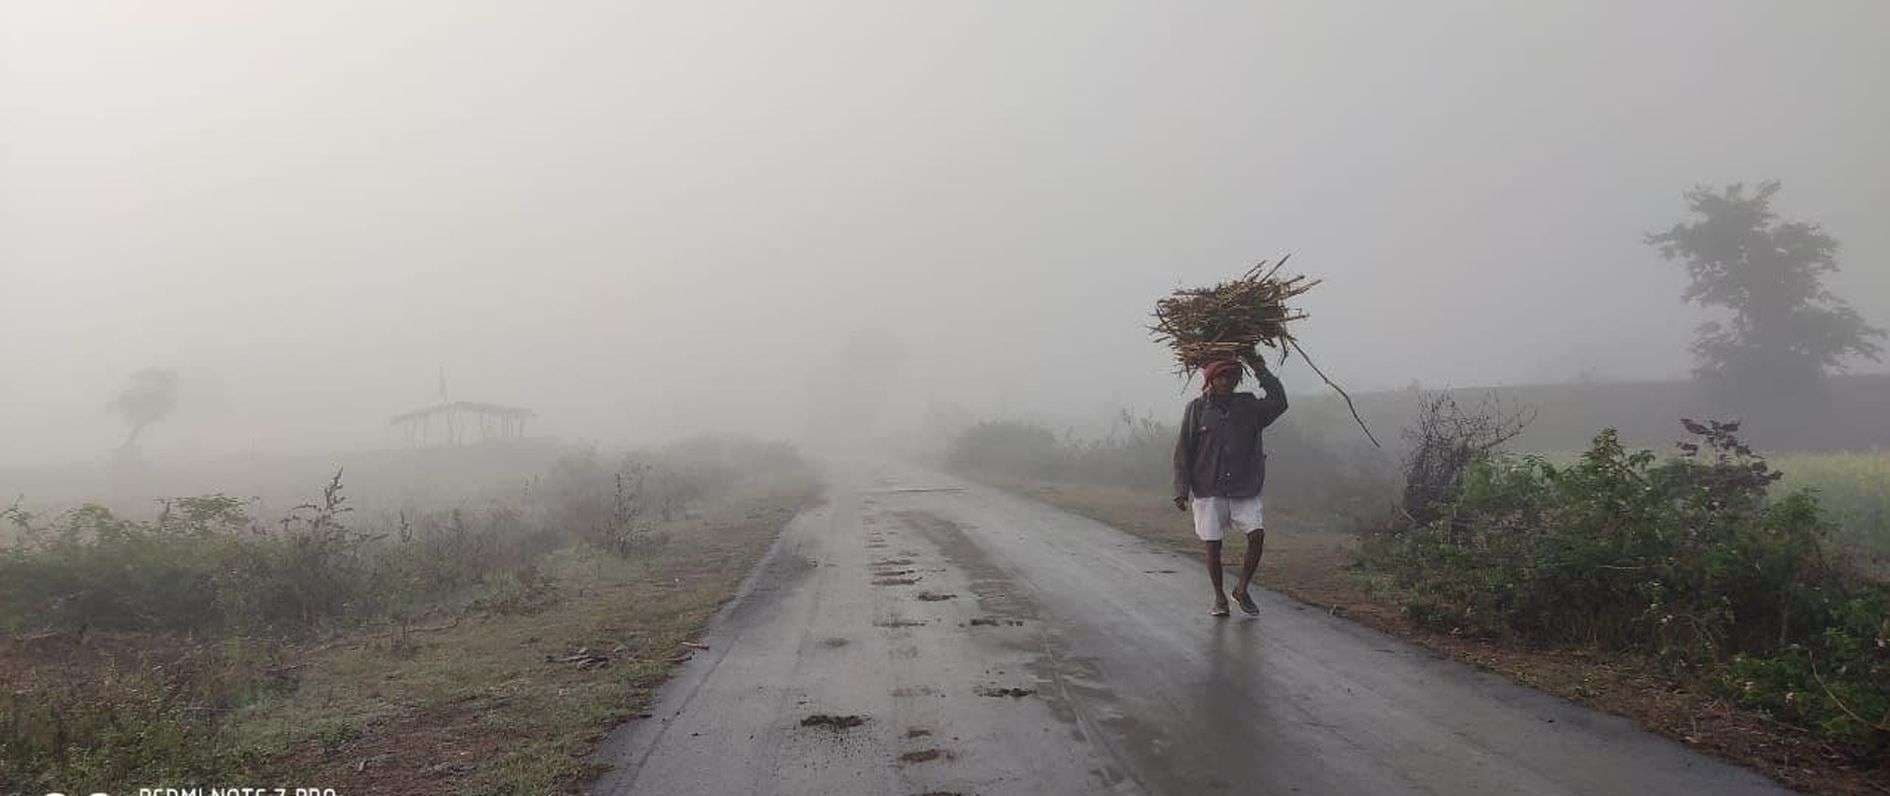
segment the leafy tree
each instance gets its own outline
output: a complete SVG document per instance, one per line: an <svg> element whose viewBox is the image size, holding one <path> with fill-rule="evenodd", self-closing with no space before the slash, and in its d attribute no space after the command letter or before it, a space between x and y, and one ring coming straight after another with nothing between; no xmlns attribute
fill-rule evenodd
<svg viewBox="0 0 1890 796"><path fill-rule="evenodd" d="M1644 239L1667 259L1681 261L1691 280L1683 300L1732 311L1730 320L1702 322L1692 347L1697 375L1734 389L1807 387L1820 383L1826 371L1843 369L1846 357L1860 356L1877 362L1882 349L1874 340L1885 337L1885 331L1868 324L1852 307L1824 286L1824 275L1837 272L1838 242L1815 223L1780 220L1769 204L1782 185L1776 180L1763 182L1751 193L1739 182L1718 191L1698 186L1684 194L1693 216L1663 232L1647 234Z"/></svg>
<svg viewBox="0 0 1890 796"><path fill-rule="evenodd" d="M131 427L122 448L128 451L134 449L138 437L146 427L169 416L177 406L179 378L175 371L161 368L146 368L132 374L126 385L108 405L120 414Z"/></svg>

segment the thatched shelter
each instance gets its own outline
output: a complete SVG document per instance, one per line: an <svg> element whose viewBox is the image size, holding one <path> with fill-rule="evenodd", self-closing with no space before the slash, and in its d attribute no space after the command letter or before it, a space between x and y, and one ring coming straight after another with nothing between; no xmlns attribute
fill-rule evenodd
<svg viewBox="0 0 1890 796"><path fill-rule="evenodd" d="M480 441L495 439L515 439L523 437L526 423L537 415L532 409L489 403L466 401L443 401L436 404L397 415L390 419L390 424L402 428L410 445L461 445L476 430Z"/></svg>

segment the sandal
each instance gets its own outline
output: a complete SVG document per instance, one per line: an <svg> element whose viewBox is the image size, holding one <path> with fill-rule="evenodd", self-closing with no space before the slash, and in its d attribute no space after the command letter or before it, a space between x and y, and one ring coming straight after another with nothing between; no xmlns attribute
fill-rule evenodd
<svg viewBox="0 0 1890 796"><path fill-rule="evenodd" d="M1244 613L1251 615L1258 615L1259 609L1257 605L1246 590L1236 593L1230 592L1230 596L1239 604Z"/></svg>
<svg viewBox="0 0 1890 796"><path fill-rule="evenodd" d="M1230 611L1228 606L1224 604L1220 604L1211 608L1209 615L1213 617L1226 617L1230 616Z"/></svg>

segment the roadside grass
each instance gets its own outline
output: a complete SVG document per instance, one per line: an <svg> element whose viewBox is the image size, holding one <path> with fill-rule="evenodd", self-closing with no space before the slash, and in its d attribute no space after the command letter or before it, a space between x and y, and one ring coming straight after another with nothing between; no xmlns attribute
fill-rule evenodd
<svg viewBox="0 0 1890 796"><path fill-rule="evenodd" d="M692 653L685 645L730 596L782 526L810 499L808 493L739 502L700 520L667 523L659 530L669 538L645 557L624 559L577 547L552 554L544 566L560 597L547 607L523 613L475 615L445 630L357 639L308 656L297 690L248 705L230 717L230 741L268 781L318 784L351 792L526 794L570 792L598 773L585 760L610 727L635 716L672 668Z"/></svg>
<svg viewBox="0 0 1890 796"><path fill-rule="evenodd" d="M527 602L488 599L508 589L498 584L455 611L435 611L426 624L355 629L320 643L238 638L208 641L157 633L45 634L8 640L0 649L0 710L18 738L40 721L76 743L56 745L36 776L21 782L6 777L0 794L82 786L115 789L150 782L199 783L246 781L364 793L546 794L576 791L597 772L585 759L612 726L638 715L652 691L693 650L685 645L730 596L782 527L814 497L810 488L749 498L710 508L702 517L657 524L647 550L627 558L576 545L545 556L539 597Z"/></svg>
<svg viewBox="0 0 1890 796"><path fill-rule="evenodd" d="M1890 791L1884 772L1868 770L1846 760L1846 755L1804 728L1783 724L1759 711L1735 705L1709 683L1672 676L1652 657L1579 648L1537 647L1451 633L1415 623L1403 612L1402 595L1386 577L1355 566L1359 535L1309 530L1328 526L1317 517L1270 517L1266 552L1256 583L1316 609L1351 620L1533 688L1633 720L1640 726L1699 750L1750 766L1797 790L1820 793L1877 794ZM1188 556L1176 569L1199 572L1200 548L1187 515L1175 510L1161 490L1009 480L991 484L1110 525ZM1244 549L1244 540L1228 540L1225 559L1234 566ZM1208 599L1206 578L1200 578L1203 600Z"/></svg>

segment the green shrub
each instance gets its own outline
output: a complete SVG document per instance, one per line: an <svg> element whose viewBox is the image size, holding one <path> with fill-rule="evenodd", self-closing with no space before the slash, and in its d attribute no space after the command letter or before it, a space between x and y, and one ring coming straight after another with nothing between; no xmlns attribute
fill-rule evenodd
<svg viewBox="0 0 1890 796"><path fill-rule="evenodd" d="M1814 495L1802 491L1767 497L1778 474L1735 437L1736 424L1687 424L1700 441L1682 445L1682 455L1663 460L1646 450L1629 452L1609 429L1573 465L1557 466L1537 457L1483 456L1469 467L1435 521L1377 535L1364 547L1363 563L1391 577L1407 596L1406 615L1422 624L1537 643L1589 645L1651 654L1677 671L1711 672L1743 702L1811 726L1867 755L1881 756L1890 734L1885 712L1890 699L1890 589L1827 562L1821 545L1829 529Z"/></svg>
<svg viewBox="0 0 1890 796"><path fill-rule="evenodd" d="M38 527L22 518L22 541L0 552L0 629L17 630L29 624L58 627L139 628L178 630L195 629L216 612L219 587L227 581L228 565L238 545L237 531L249 525L241 501L221 495L169 500L156 520L144 522L122 519L103 506L88 504L60 515L50 526Z"/></svg>

